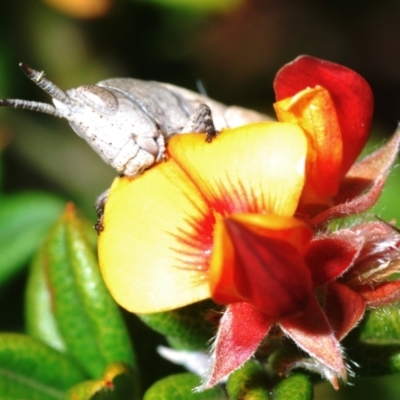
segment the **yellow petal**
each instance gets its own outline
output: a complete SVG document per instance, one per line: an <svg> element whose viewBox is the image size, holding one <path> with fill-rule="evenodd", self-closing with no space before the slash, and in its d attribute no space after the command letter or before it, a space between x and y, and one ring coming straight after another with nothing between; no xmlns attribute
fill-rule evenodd
<svg viewBox="0 0 400 400"><path fill-rule="evenodd" d="M205 143L204 135L194 134L177 135L170 140L168 149L171 156L188 175L205 197L212 208L223 215L239 212L264 213L270 213L287 216L292 216L296 209L303 186L305 177L305 159L307 152L307 141L304 133L298 125L286 123L266 122L249 125L234 129L223 131L210 143Z"/></svg>
<svg viewBox="0 0 400 400"><path fill-rule="evenodd" d="M212 229L214 218L200 193L183 172L171 160L152 169L135 179L117 178L113 184L105 207L104 220L104 229L99 238L99 255L100 267L106 284L112 295L119 304L130 311L140 313L147 313L163 311L180 307L209 297L209 289L205 274L212 240Z"/></svg>

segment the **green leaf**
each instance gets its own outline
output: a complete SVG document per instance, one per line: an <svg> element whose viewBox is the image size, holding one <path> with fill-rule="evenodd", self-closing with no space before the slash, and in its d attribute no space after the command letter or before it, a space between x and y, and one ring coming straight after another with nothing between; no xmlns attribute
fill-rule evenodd
<svg viewBox="0 0 400 400"><path fill-rule="evenodd" d="M34 253L42 243L50 227L59 216L65 206L65 202L54 196L37 192L26 192L18 194L0 197L0 284L4 282L21 269L27 263Z"/></svg>
<svg viewBox="0 0 400 400"><path fill-rule="evenodd" d="M359 366L356 373L363 376L379 376L393 373L400 372L400 326L399 303L391 305L369 310L359 328L346 338L345 348L346 348L350 359L354 360Z"/></svg>
<svg viewBox="0 0 400 400"><path fill-rule="evenodd" d="M137 398L137 389L135 386L135 377L133 372L130 367L121 363L114 363L107 367L107 368L102 379L87 381L81 383L73 387L69 392L65 400L132 400Z"/></svg>
<svg viewBox="0 0 400 400"><path fill-rule="evenodd" d="M52 303L52 295L48 285L48 278L44 267L45 261L45 253L43 249L39 251L30 268L26 289L25 302L25 316L26 332L33 337L41 340L49 346L62 352L66 352L67 346L59 330L54 314Z"/></svg>
<svg viewBox="0 0 400 400"><path fill-rule="evenodd" d="M42 343L28 336L19 334L0 334L0 398L10 400L28 399L31 400L41 400L62 399L66 391L71 387L84 379L83 373L79 370L78 366L65 356Z"/></svg>
<svg viewBox="0 0 400 400"><path fill-rule="evenodd" d="M298 373L300 374L295 374L283 380L278 384L275 387L273 391L273 400L311 400L313 397L313 386L309 379L306 375Z"/></svg>
<svg viewBox="0 0 400 400"><path fill-rule="evenodd" d="M58 330L66 346L67 353L76 359L90 377L95 379L100 378L107 365L114 362L123 362L135 369L135 358L127 331L119 309L108 292L102 279L97 262L96 256L85 232L85 227L75 216L74 207L70 204L61 218L54 226L43 249L42 262L42 268L47 279L47 296L51 295L52 302L51 307ZM39 314L31 318L40 318Z"/></svg>
<svg viewBox="0 0 400 400"><path fill-rule="evenodd" d="M150 327L165 336L171 346L177 349L194 350L202 350L206 349L210 339L215 335L216 326L209 321L206 315L216 313L212 311L217 306L211 301L207 300L184 307L172 311L148 314L142 314L138 315L140 319Z"/></svg>
<svg viewBox="0 0 400 400"><path fill-rule="evenodd" d="M41 340L53 348L62 352L66 352L67 347L61 334L58 327L53 310L52 301L52 293L48 284L48 279L44 265L46 255L44 249L40 249L30 268L26 290L25 303L25 310L26 332L30 335ZM95 250L97 245L97 235L92 225L83 221L82 225L87 235L90 246Z"/></svg>
<svg viewBox="0 0 400 400"><path fill-rule="evenodd" d="M394 220L399 221L400 219L400 208L398 205L398 198L400 190L400 172L399 168L395 167L391 171L385 183L384 189L378 201L375 205L371 211L371 214L375 214L388 221ZM381 136L378 140L375 140L375 148L382 144Z"/></svg>
<svg viewBox="0 0 400 400"><path fill-rule="evenodd" d="M264 368L255 360L250 360L243 365L242 367L231 374L228 379L226 387L230 400L266 400L271 399L268 388L269 380Z"/></svg>
<svg viewBox="0 0 400 400"><path fill-rule="evenodd" d="M143 400L223 400L225 397L221 388L217 387L201 392L193 392L194 388L198 387L201 382L199 377L190 373L184 373L173 375L158 381L146 391Z"/></svg>
<svg viewBox="0 0 400 400"><path fill-rule="evenodd" d="M365 343L382 345L391 344L400 344L400 326L399 303L397 303L392 305L379 308L368 312L361 328L360 341Z"/></svg>

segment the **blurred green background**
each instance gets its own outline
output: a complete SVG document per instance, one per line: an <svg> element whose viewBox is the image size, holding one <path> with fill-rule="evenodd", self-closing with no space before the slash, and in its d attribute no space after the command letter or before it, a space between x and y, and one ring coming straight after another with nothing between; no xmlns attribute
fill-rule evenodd
<svg viewBox="0 0 400 400"><path fill-rule="evenodd" d="M201 81L209 96L228 104L237 104L272 114L273 91L272 86L273 77L281 66L301 54L308 54L340 63L355 69L369 81L375 94L376 106L371 149L395 131L400 114L400 2L395 0L331 1L302 0L93 0L94 4L101 9L96 11L89 0L85 17L79 14L73 0L14 0L0 4L0 98L17 98L49 102L49 98L23 75L17 64L22 61L46 73L47 77L64 90L115 76L164 81L197 91L196 81ZM86 216L94 221L93 203L96 196L107 188L115 175L69 127L67 122L46 115L20 110L0 109L0 148L7 144L2 154L2 197L25 191L42 191L58 195L61 199L74 201ZM326 383L316 387L316 399L400 399L400 376L390 378L353 380L354 385L335 393ZM30 252L18 262L18 273L0 287L0 330L23 330L22 296L25 280L24 266L29 260ZM375 212L385 219L400 219L400 177L395 170ZM0 228L0 243L12 242L20 233ZM86 4L85 0L77 0L76 4Z"/></svg>

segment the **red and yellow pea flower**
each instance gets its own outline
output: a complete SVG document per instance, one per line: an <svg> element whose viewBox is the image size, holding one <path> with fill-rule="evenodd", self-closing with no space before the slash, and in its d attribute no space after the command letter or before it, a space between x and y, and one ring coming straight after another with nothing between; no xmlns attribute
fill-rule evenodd
<svg viewBox="0 0 400 400"><path fill-rule="evenodd" d="M146 313L169 310L211 297L209 278L210 257L213 251L217 223L230 215L248 215L248 218L260 217L271 221L271 230L282 236L278 216L285 221L285 229L303 230L310 241L312 232L306 224L293 218L304 185L307 142L304 134L298 125L268 122L243 127L224 132L211 144L205 143L203 135L194 134L180 135L173 138L169 145L170 159L135 179L119 178L114 182L105 209L104 229L99 238L99 255L104 278L112 294L119 303L132 312Z"/></svg>
<svg viewBox="0 0 400 400"><path fill-rule="evenodd" d="M359 321L368 305L395 301L400 298L398 283L386 283L388 276L398 269L400 235L381 221L323 234L327 220L364 211L376 202L399 147L400 135L396 135L388 144L364 160L354 163L368 138L372 113L372 93L366 81L351 69L304 55L282 68L275 79L277 122L258 123L224 131L209 145L200 134L176 135L168 143L169 159L135 179L117 178L113 183L105 209L104 230L99 237L99 259L105 282L116 301L129 311L140 313L160 312L184 306L210 297L227 308L219 323L209 374L205 379L204 387L214 385L249 359L272 328L288 336L311 357L287 366L303 366L318 371L338 387L340 379L346 380L346 368L339 342ZM342 306L350 298L354 307L349 310ZM385 256L375 251L378 242ZM361 272L362 278L357 284L354 277Z"/></svg>

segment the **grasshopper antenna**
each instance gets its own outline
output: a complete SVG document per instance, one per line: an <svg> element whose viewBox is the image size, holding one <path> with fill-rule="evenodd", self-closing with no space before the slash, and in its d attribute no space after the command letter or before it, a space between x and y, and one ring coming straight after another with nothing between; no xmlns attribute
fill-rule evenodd
<svg viewBox="0 0 400 400"><path fill-rule="evenodd" d="M69 103L70 100L66 93L53 83L46 78L45 77L44 71L38 71L34 69L23 63L20 63L19 66L26 76L33 82L43 90L51 97L63 103Z"/></svg>
<svg viewBox="0 0 400 400"><path fill-rule="evenodd" d="M30 67L23 63L20 63L19 66L28 78L53 98L65 104L71 104L71 100L66 93L53 83L44 77L44 71L40 72ZM66 117L52 105L50 104L40 102L17 99L4 99L0 101L0 106L8 106L16 108L25 109L48 114L61 118Z"/></svg>

